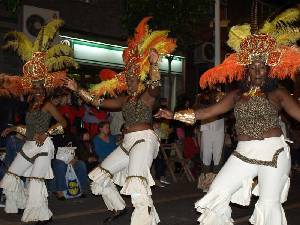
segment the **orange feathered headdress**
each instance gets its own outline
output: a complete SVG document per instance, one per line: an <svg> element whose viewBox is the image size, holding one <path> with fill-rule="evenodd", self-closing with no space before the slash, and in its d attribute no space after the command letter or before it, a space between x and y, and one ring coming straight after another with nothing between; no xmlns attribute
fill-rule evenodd
<svg viewBox="0 0 300 225"><path fill-rule="evenodd" d="M265 64L271 67L269 77L282 79L289 77L293 79L297 73L300 66L300 53L299 48L292 46L300 37L299 27L294 27L291 23L299 20L300 14L299 8L293 8L285 11L272 20L267 20L257 34L251 34L251 26L247 24L231 27L229 34L229 38L227 43L236 53L231 54L219 65L205 72L200 79L200 87L203 88L219 83L229 83L235 80L241 80L244 76L245 66L250 64L258 57L264 60Z"/></svg>
<svg viewBox="0 0 300 225"><path fill-rule="evenodd" d="M160 56L164 56L168 54L172 53L176 46L176 43L174 39L168 38L169 31L165 30L161 30L153 31L149 30L148 22L152 17L144 17L141 21L136 28L134 37L128 40L128 46L123 52L123 60L125 65L124 70L113 78L102 82L92 87L90 91L95 95L100 96L107 94L111 96L115 96L122 92L127 90L126 80L126 76L130 75L139 76L142 84L146 79L149 73L150 68L150 64L148 60L148 57L151 49L156 49L156 50Z"/></svg>
<svg viewBox="0 0 300 225"><path fill-rule="evenodd" d="M116 77L117 73L115 71L108 69L102 69L99 73L99 77L101 81L111 80L112 79Z"/></svg>

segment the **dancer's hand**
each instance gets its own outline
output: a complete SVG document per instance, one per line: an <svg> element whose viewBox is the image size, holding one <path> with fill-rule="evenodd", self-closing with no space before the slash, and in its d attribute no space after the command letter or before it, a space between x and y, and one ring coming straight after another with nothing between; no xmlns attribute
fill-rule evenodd
<svg viewBox="0 0 300 225"><path fill-rule="evenodd" d="M40 133L42 134L37 134L35 135L34 140L35 140L38 147L42 146L44 143L44 142L48 136L46 133Z"/></svg>
<svg viewBox="0 0 300 225"><path fill-rule="evenodd" d="M76 81L67 77L64 79L64 86L73 91L78 91L78 85Z"/></svg>
<svg viewBox="0 0 300 225"><path fill-rule="evenodd" d="M156 118L162 118L169 119L173 119L174 115L175 114L171 111L166 109L161 109L153 116Z"/></svg>
<svg viewBox="0 0 300 225"><path fill-rule="evenodd" d="M1 134L1 137L5 137L10 133L14 131L15 131L14 127L8 127L10 128L6 128Z"/></svg>
<svg viewBox="0 0 300 225"><path fill-rule="evenodd" d="M159 55L156 49L152 48L150 51L149 55L149 59L148 59L151 65L152 64L157 64L157 63L159 59Z"/></svg>

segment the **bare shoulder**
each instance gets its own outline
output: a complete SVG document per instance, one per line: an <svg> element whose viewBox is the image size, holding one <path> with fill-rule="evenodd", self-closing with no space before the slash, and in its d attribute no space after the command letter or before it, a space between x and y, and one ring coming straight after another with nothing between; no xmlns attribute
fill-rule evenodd
<svg viewBox="0 0 300 225"><path fill-rule="evenodd" d="M128 98L128 96L122 95L117 97L118 100L122 105L126 103Z"/></svg>
<svg viewBox="0 0 300 225"><path fill-rule="evenodd" d="M50 101L48 101L44 104L43 109L44 110L48 112L50 112L57 109L56 108Z"/></svg>
<svg viewBox="0 0 300 225"><path fill-rule="evenodd" d="M234 90L232 90L227 93L225 97L226 98L233 100L235 102L237 102L239 100L240 96L240 90L236 89Z"/></svg>
<svg viewBox="0 0 300 225"><path fill-rule="evenodd" d="M290 93L284 88L278 88L276 89L269 94L270 96L271 97L276 98L278 100L284 100L282 99L291 97Z"/></svg>

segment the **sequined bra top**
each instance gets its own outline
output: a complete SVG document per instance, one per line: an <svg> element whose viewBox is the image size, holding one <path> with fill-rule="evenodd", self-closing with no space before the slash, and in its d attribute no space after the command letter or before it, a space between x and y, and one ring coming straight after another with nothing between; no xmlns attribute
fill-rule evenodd
<svg viewBox="0 0 300 225"><path fill-rule="evenodd" d="M122 109L123 116L125 121L125 127L127 127L127 128L135 124L140 123L147 123L151 124L152 122L152 109L147 106L139 99L140 100L134 101L130 101L126 102Z"/></svg>
<svg viewBox="0 0 300 225"><path fill-rule="evenodd" d="M248 101L244 102L238 102L235 107L234 112L236 120L236 125L235 123L237 135L246 135L252 137L256 139L263 139L263 134L267 131L273 128L280 128L278 114L278 109L273 105L269 101L266 97L258 96L252 96Z"/></svg>
<svg viewBox="0 0 300 225"><path fill-rule="evenodd" d="M34 140L34 136L36 133L40 133L45 132L48 130L50 123L51 115L44 111L40 110L38 111L28 112L26 115L25 122L26 120L26 140Z"/></svg>

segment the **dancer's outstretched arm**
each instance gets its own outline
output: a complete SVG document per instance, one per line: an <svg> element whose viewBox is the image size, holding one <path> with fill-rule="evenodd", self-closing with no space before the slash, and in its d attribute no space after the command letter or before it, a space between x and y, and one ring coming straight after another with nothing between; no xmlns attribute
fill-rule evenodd
<svg viewBox="0 0 300 225"><path fill-rule="evenodd" d="M125 96L120 96L114 99L107 99L96 97L92 95L87 91L83 89L79 88L77 82L71 79L67 78L65 80L65 86L69 89L73 91L79 95L85 102L94 106L98 108L108 109L113 110L117 110L122 108L122 106L126 100L127 97Z"/></svg>
<svg viewBox="0 0 300 225"><path fill-rule="evenodd" d="M236 90L231 92L224 97L221 101L209 107L202 109L192 110L194 109L187 109L176 112L175 113L171 111L163 109L159 110L159 112L154 116L157 118L175 119L189 124L193 124L198 120L203 120L211 118L225 113L231 110L234 106L238 98L238 91Z"/></svg>

